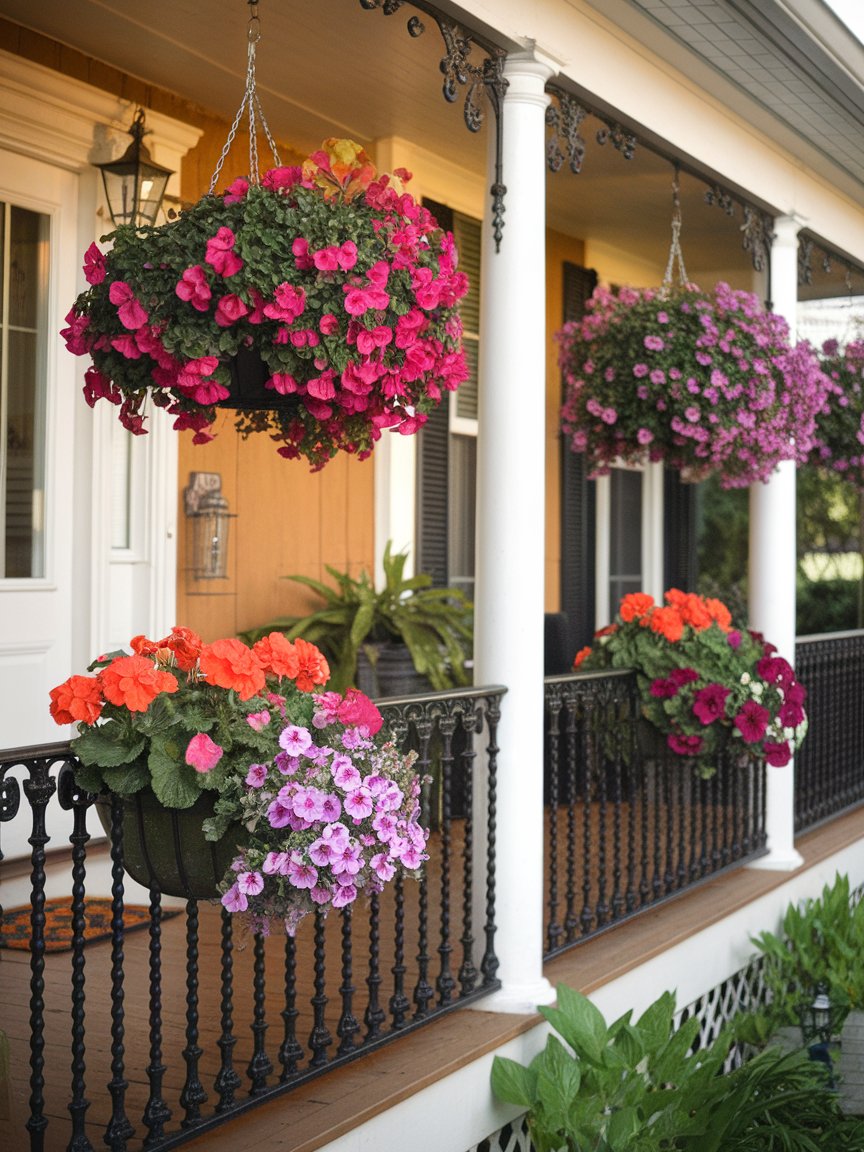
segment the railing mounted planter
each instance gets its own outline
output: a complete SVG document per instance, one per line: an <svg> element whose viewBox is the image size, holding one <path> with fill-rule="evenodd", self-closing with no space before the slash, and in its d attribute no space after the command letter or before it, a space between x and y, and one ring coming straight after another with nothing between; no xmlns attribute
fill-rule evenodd
<svg viewBox="0 0 864 1152"><path fill-rule="evenodd" d="M220 895L219 886L248 836L240 824L231 828L216 842L206 840L202 828L204 820L214 815L215 792L204 792L189 809L170 809L163 806L148 787L124 799L121 822L123 867L131 878L148 889L156 888L164 895L189 899L217 899ZM112 832L112 798L102 794L94 804L101 824L110 839Z"/></svg>

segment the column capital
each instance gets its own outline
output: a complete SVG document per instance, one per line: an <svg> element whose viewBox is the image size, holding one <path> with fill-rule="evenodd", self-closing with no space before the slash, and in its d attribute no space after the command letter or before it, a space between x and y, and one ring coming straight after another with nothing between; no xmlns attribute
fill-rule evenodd
<svg viewBox="0 0 864 1152"><path fill-rule="evenodd" d="M776 216L773 222L774 236L772 246L792 245L797 244L799 232L809 223L806 218L793 213Z"/></svg>
<svg viewBox="0 0 864 1152"><path fill-rule="evenodd" d="M552 57L538 51L533 41L525 39L523 49L507 54L504 63L504 74L508 82L505 100L529 100L541 97L544 105L548 103L549 99L545 92L545 83L559 71L558 65Z"/></svg>

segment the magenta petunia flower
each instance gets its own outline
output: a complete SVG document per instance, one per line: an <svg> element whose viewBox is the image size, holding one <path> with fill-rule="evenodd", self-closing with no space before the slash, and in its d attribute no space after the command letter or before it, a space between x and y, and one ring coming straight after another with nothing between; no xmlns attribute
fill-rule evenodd
<svg viewBox="0 0 864 1152"><path fill-rule="evenodd" d="M743 705L741 711L734 717L734 724L741 734L742 738L749 743L756 743L762 740L765 734L770 718L768 710L754 700L749 700Z"/></svg>
<svg viewBox="0 0 864 1152"><path fill-rule="evenodd" d="M698 691L695 695L692 710L701 723L706 726L725 716L725 702L730 693L729 689L717 683L712 683Z"/></svg>

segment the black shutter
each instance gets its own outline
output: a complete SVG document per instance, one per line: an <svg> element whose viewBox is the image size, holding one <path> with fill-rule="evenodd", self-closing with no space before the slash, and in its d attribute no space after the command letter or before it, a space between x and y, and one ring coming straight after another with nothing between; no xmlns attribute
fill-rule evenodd
<svg viewBox="0 0 864 1152"><path fill-rule="evenodd" d="M561 608L566 617L569 647L572 654L592 640L595 622L595 585L594 572L596 517L595 486L588 481L584 455L571 452L566 439L561 436L561 588ZM597 283L596 272L568 262L563 263L563 321L581 319L585 306Z"/></svg>
<svg viewBox="0 0 864 1152"><path fill-rule="evenodd" d="M446 587L449 581L448 546L448 495L449 405L446 399L430 414L426 423L417 436L417 506L416 510L417 540L416 571L431 574L434 586ZM453 211L447 206L424 198L423 203L435 217L441 227L448 230L453 229Z"/></svg>
<svg viewBox="0 0 864 1152"><path fill-rule="evenodd" d="M666 468L664 472L664 588L678 588L684 591L695 591L698 573L698 561L696 543L696 511L697 489L695 484L682 483L676 471Z"/></svg>

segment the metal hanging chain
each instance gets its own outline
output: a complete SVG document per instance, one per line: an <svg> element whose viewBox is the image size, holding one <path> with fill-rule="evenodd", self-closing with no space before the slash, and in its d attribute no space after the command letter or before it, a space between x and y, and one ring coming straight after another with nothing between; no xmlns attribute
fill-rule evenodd
<svg viewBox="0 0 864 1152"><path fill-rule="evenodd" d="M248 0L250 11L248 34L247 69L244 96L233 122L210 183L208 194L213 193L226 158L234 141L244 110L247 111L249 126L249 180L252 185L258 185L260 181L258 153L256 117L268 143L277 167L282 166L275 142L263 112L257 91L256 76L256 49L261 36L258 12L258 0Z"/></svg>
<svg viewBox="0 0 864 1152"><path fill-rule="evenodd" d="M679 168L676 163L673 178L673 193L672 238L669 256L663 280L662 287L667 290L674 286L675 266L677 262L678 268L678 282L682 287L687 285L688 279L680 243L680 235L682 224L680 198L679 175Z"/></svg>

